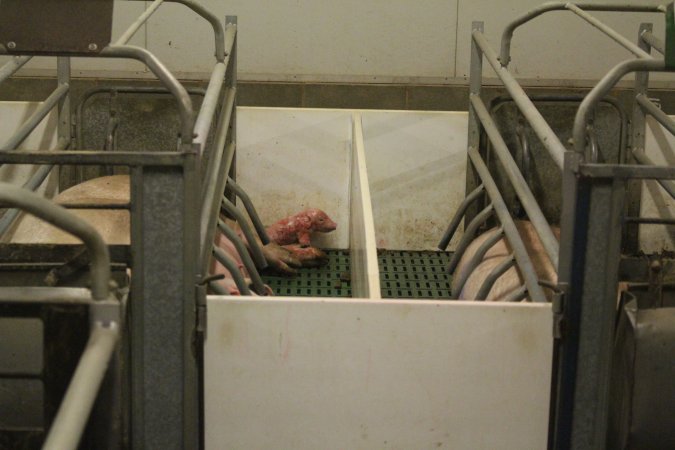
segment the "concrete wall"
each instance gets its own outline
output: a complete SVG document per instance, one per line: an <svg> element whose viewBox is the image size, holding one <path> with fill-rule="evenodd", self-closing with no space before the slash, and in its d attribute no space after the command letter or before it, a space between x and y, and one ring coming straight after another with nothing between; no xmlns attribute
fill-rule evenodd
<svg viewBox="0 0 675 450"><path fill-rule="evenodd" d="M241 79L261 81L284 81L396 83L444 83L465 82L468 74L470 27L473 20L484 20L487 37L496 48L502 28L510 20L543 0L516 0L509 2L494 0L427 0L423 2L408 0L279 0L272 2L260 0L202 0L203 4L220 16L238 15L240 27L239 75ZM555 12L539 18L519 31L514 40L512 70L529 84L583 84L583 80L598 78L612 65L630 55L570 12ZM213 46L209 26L181 5L165 4L131 43L147 47L183 78L203 78L212 64ZM659 36L663 31L663 16L655 14L594 13L634 42L640 22L652 21ZM120 76L149 76L139 64L131 62L85 60L75 64L75 75L93 76L104 69ZM121 2L116 2L114 36L118 36L150 2ZM54 64L46 58L40 58L22 71L28 75L42 74Z"/></svg>

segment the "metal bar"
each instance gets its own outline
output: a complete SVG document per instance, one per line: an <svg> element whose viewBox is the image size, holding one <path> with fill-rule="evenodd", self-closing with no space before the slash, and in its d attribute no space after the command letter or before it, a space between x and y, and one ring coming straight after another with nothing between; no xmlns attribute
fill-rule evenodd
<svg viewBox="0 0 675 450"><path fill-rule="evenodd" d="M224 80L226 69L226 65L218 61L214 67L201 107L194 125L194 142L200 145L200 152L201 154L208 138L215 111L219 101L220 93ZM232 98L232 104L225 104L225 108L232 108L234 103Z"/></svg>
<svg viewBox="0 0 675 450"><path fill-rule="evenodd" d="M61 206L67 209L82 209L105 210L129 210L131 206L130 203L57 203Z"/></svg>
<svg viewBox="0 0 675 450"><path fill-rule="evenodd" d="M547 302L546 298L542 289L538 282L538 278L535 271L525 246L505 203L485 163L477 150L473 148L468 148L468 154L475 168L483 182L486 190L493 204L495 211L501 223L508 241L514 253L514 256L529 292L530 299L535 302Z"/></svg>
<svg viewBox="0 0 675 450"><path fill-rule="evenodd" d="M483 52L490 65L491 65L518 107L558 167L562 170L564 153L566 149L540 113L529 98L520 85L507 68L500 64L496 54L489 45L483 33L474 30L472 34L473 39Z"/></svg>
<svg viewBox="0 0 675 450"><path fill-rule="evenodd" d="M93 327L88 341L59 409L42 448L46 450L65 450L77 448L102 382L119 336L119 325L115 323L105 326L97 322Z"/></svg>
<svg viewBox="0 0 675 450"><path fill-rule="evenodd" d="M651 55L605 24L596 18L581 9L572 3L567 3L566 8L574 13L605 34L626 49L635 55L640 58L647 58L652 59Z"/></svg>
<svg viewBox="0 0 675 450"><path fill-rule="evenodd" d="M11 60L4 64L0 69L0 84L15 73L29 61L32 59L32 56L13 56Z"/></svg>
<svg viewBox="0 0 675 450"><path fill-rule="evenodd" d="M268 245L271 241L253 203L248 195L243 188L240 187L232 178L228 177L227 182L227 187L229 187L242 202L263 245Z"/></svg>
<svg viewBox="0 0 675 450"><path fill-rule="evenodd" d="M672 198L675 200L675 184L670 180L661 179L657 181L670 196ZM653 161L643 153L639 152L633 152L633 155L637 161L641 164L649 166L654 166Z"/></svg>
<svg viewBox="0 0 675 450"><path fill-rule="evenodd" d="M53 165L42 165L21 188L29 190L32 192L36 191L42 184L54 167ZM0 236L3 236L11 227L21 212L20 209L12 208L5 212L0 219Z"/></svg>
<svg viewBox="0 0 675 450"><path fill-rule="evenodd" d="M470 100L493 146L494 151L501 163L527 215L538 235L549 259L553 266L557 271L559 254L559 244L526 181L520 171L498 129L482 100L474 95L470 95Z"/></svg>
<svg viewBox="0 0 675 450"><path fill-rule="evenodd" d="M506 296L503 300L503 302L519 302L527 298L527 290L525 286L521 285L519 288L513 291Z"/></svg>
<svg viewBox="0 0 675 450"><path fill-rule="evenodd" d="M230 240L239 254L243 263L247 270L252 281L254 291L260 295L265 295L265 286L245 245L236 233L225 224L222 220L218 220L218 227L225 237Z"/></svg>
<svg viewBox="0 0 675 450"><path fill-rule="evenodd" d="M644 111L652 116L672 134L675 135L675 121L671 118L650 100L643 94L640 94L635 97L637 102Z"/></svg>
<svg viewBox="0 0 675 450"><path fill-rule="evenodd" d="M66 165L108 165L131 166L181 166L186 156L176 152L140 152L129 151L107 152L98 150L94 151L46 151L20 151L0 152L0 164L43 164Z"/></svg>
<svg viewBox="0 0 675 450"><path fill-rule="evenodd" d="M137 60L143 62L174 96L178 103L181 122L181 139L183 143L190 143L193 139L194 114L193 112L192 101L188 92L174 76L155 55L154 55L144 48L127 45L122 46L110 45L100 51L99 55L117 58L128 58Z"/></svg>
<svg viewBox="0 0 675 450"><path fill-rule="evenodd" d="M232 48L235 42L236 26L228 24L226 31L225 39L227 55L223 62L219 62L215 65L194 127L195 143L199 143L201 152L207 140L212 123L214 115L218 102L232 52ZM230 109L234 107L234 96L231 100L227 96L224 108Z"/></svg>
<svg viewBox="0 0 675 450"><path fill-rule="evenodd" d="M30 303L51 304L58 304L62 305L69 304L93 304L91 293L87 288L63 287L44 287L22 286L20 287L4 287L0 288L0 303L13 303L26 304Z"/></svg>
<svg viewBox="0 0 675 450"><path fill-rule="evenodd" d="M0 147L0 151L8 151L15 150L50 112L69 91L69 84L60 84L44 102L40 104L36 110L31 115L9 139Z"/></svg>
<svg viewBox="0 0 675 450"><path fill-rule="evenodd" d="M646 224L648 225L652 224L667 225L675 225L675 219L671 218L660 218L632 217L628 216L623 218L623 222L630 223Z"/></svg>
<svg viewBox="0 0 675 450"><path fill-rule="evenodd" d="M30 191L15 186L9 183L0 182L0 202L5 202L31 214L81 239L86 246L91 258L91 287L92 297L96 300L103 300L107 298L109 293L110 267L110 258L108 248L96 229L88 223L67 210L44 198Z"/></svg>
<svg viewBox="0 0 675 450"><path fill-rule="evenodd" d="M484 192L484 187L482 183L480 185L467 195L461 203L455 213L452 220L438 245L438 250L446 250L451 240L459 226L464 215L468 207Z"/></svg>
<svg viewBox="0 0 675 450"><path fill-rule="evenodd" d="M598 178L613 178L636 179L653 179L657 180L668 179L675 179L675 166L637 165L625 164L621 165L599 164L580 164L576 172L583 177ZM643 155L638 156L644 161L651 161Z"/></svg>
<svg viewBox="0 0 675 450"><path fill-rule="evenodd" d="M165 0L155 0L129 27L118 39L113 45L124 45L128 43L128 42L143 24L149 19L152 14L154 14L159 7Z"/></svg>
<svg viewBox="0 0 675 450"><path fill-rule="evenodd" d="M448 265L447 272L453 274L461 258L469 245L473 240L479 227L484 224L487 219L495 212L493 206L491 203L474 217L466 228L464 233Z"/></svg>
<svg viewBox="0 0 675 450"><path fill-rule="evenodd" d="M640 34L640 38L652 48L662 54L666 53L665 52L665 47L664 43L661 39L657 37L649 30L645 30Z"/></svg>
<svg viewBox="0 0 675 450"><path fill-rule="evenodd" d="M515 29L540 15L550 11L563 10L567 9L571 3L567 2L548 2L527 12L510 22L505 28L502 34L500 55L499 59L504 67L510 63L510 48L512 39ZM619 4L604 4L582 3L575 3L573 4L587 11L638 12L656 12L665 13L665 9L663 5Z"/></svg>
<svg viewBox="0 0 675 450"><path fill-rule="evenodd" d="M237 266L230 258L226 253L216 246L212 246L213 254L218 262L221 264L229 271L239 290L241 295L251 295L250 290Z"/></svg>
<svg viewBox="0 0 675 450"><path fill-rule="evenodd" d="M513 253L511 253L490 272L477 292L475 300L484 301L489 294L496 280L504 274L508 270L516 264Z"/></svg>
<svg viewBox="0 0 675 450"><path fill-rule="evenodd" d="M221 205L224 210L233 217L239 225L246 239L254 261L259 269L263 269L267 267L267 263L263 251L255 237L255 236L243 214L230 200L223 196Z"/></svg>
<svg viewBox="0 0 675 450"><path fill-rule="evenodd" d="M485 240L471 257L464 268L464 270L457 282L453 284L454 289L451 294L453 299L458 299L465 284L468 279L477 266L481 263L487 251L493 247L497 242L503 238L504 234L503 228L501 227L493 231L492 235Z"/></svg>
<svg viewBox="0 0 675 450"><path fill-rule="evenodd" d="M584 99L580 105L574 120L573 133L573 138L575 151L583 155L586 144L586 127L591 113L596 107L598 102L608 94L611 89L622 77L631 72L638 71L672 71L665 68L665 63L663 60L651 59L632 59L623 62L617 65L606 74L603 78L590 92Z"/></svg>
<svg viewBox="0 0 675 450"><path fill-rule="evenodd" d="M210 289L217 295L230 295L228 291L227 291L216 281L209 281L208 284Z"/></svg>
<svg viewBox="0 0 675 450"><path fill-rule="evenodd" d="M171 2L183 4L208 21L213 27L215 38L215 56L218 62L224 61L226 55L225 51L224 38L225 34L223 25L218 18L218 17L202 6L199 2L192 0L166 0Z"/></svg>
<svg viewBox="0 0 675 450"><path fill-rule="evenodd" d="M470 77L469 84L470 94L481 95L482 88L483 60L483 55L481 50L472 38L471 43L470 72ZM479 212L480 208L485 207L485 196L483 196L481 202L472 202L466 205L460 216L457 211L453 220L457 220L453 227L452 221L448 230L444 236L449 236L446 245L440 248L445 251L463 217L465 226ZM471 104L469 102L468 119L468 126L467 147L471 147L480 149L483 132L481 125ZM465 187L465 193L472 192L481 185L479 176L470 164L467 164ZM473 20L471 30L483 32L484 27L483 22Z"/></svg>

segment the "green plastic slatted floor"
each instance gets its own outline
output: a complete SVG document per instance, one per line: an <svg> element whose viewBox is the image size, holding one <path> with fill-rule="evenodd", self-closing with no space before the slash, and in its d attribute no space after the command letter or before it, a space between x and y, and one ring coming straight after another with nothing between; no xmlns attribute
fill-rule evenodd
<svg viewBox="0 0 675 450"><path fill-rule="evenodd" d="M382 250L378 250L378 258L382 296L386 298L405 298L426 299L449 298L451 278L445 271L451 256L449 252ZM325 250L329 257L329 262L325 267L301 269L296 277L263 276L265 282L280 296L351 297L350 270L350 256L348 250Z"/></svg>

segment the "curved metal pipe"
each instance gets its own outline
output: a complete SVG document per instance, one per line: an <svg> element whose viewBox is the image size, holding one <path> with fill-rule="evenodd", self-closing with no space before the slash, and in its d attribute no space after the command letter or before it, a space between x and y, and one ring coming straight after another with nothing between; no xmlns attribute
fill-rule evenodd
<svg viewBox="0 0 675 450"><path fill-rule="evenodd" d="M519 302L527 298L527 290L526 286L522 285L519 288L513 291L504 298L503 302Z"/></svg>
<svg viewBox="0 0 675 450"><path fill-rule="evenodd" d="M496 280L504 274L508 270L516 264L513 253L509 254L502 262L493 268L493 269L488 275L479 289L477 294L475 300L484 301L489 294Z"/></svg>
<svg viewBox="0 0 675 450"><path fill-rule="evenodd" d="M661 59L632 59L623 62L612 68L590 92L581 103L575 117L573 128L573 138L574 148L576 152L583 156L585 152L586 136L586 128L591 113L595 108L601 99L605 97L618 81L629 73L636 71L673 71L673 69L666 69L665 61Z"/></svg>
<svg viewBox="0 0 675 450"><path fill-rule="evenodd" d="M242 202L250 218L263 245L268 245L271 241L261 220L250 198L243 188L242 188L230 177L227 178L227 186L230 187L235 194Z"/></svg>
<svg viewBox="0 0 675 450"><path fill-rule="evenodd" d="M218 227L225 237L231 241L239 254L245 267L249 273L253 285L254 291L260 295L265 295L265 286L245 245L236 233L221 220L218 220Z"/></svg>
<svg viewBox="0 0 675 450"><path fill-rule="evenodd" d="M589 143L589 149L590 153L589 154L590 162L597 163L599 158L599 153L597 137L593 125L587 125L587 131Z"/></svg>
<svg viewBox="0 0 675 450"><path fill-rule="evenodd" d="M183 143L192 143L193 137L194 115L192 101L188 92L184 87L154 54L145 49L140 47L127 45L121 46L112 45L104 48L100 53L100 55L118 58L128 58L137 60L143 62L167 88L171 92L178 102L180 118L181 118L181 139Z"/></svg>
<svg viewBox="0 0 675 450"><path fill-rule="evenodd" d="M438 249L445 251L461 222L468 208L478 197L478 196L484 192L484 188L483 184L481 184L466 196L459 206L455 213L452 220L438 245Z"/></svg>
<svg viewBox="0 0 675 450"><path fill-rule="evenodd" d="M493 234L484 242L481 245L467 263L467 264L461 278L459 278L451 294L453 299L457 299L471 274L483 259L488 250L492 248L499 240L503 238L504 234L503 228L499 227L498 229L494 230Z"/></svg>
<svg viewBox="0 0 675 450"><path fill-rule="evenodd" d="M473 240L478 229L494 212L493 204L490 204L472 219L467 227L448 265L447 273L453 273L461 258L469 245Z"/></svg>
<svg viewBox="0 0 675 450"><path fill-rule="evenodd" d="M228 199L223 196L222 200L221 207L236 220L245 236L255 262L257 267L260 269L264 269L268 266L263 252L256 239L254 234L244 216L242 212Z"/></svg>
<svg viewBox="0 0 675 450"><path fill-rule="evenodd" d="M110 258L108 248L100 235L93 226L61 206L32 192L4 182L0 182L0 201L27 212L79 238L86 246L91 258L91 291L93 300L104 300L108 298L110 286Z"/></svg>
<svg viewBox="0 0 675 450"><path fill-rule="evenodd" d="M245 280L236 264L232 260L223 250L214 245L213 248L213 254L217 261L225 267L229 271L239 290L242 295L251 295L251 292Z"/></svg>
<svg viewBox="0 0 675 450"><path fill-rule="evenodd" d="M224 61L226 55L225 52L225 46L224 39L225 33L223 25L220 21L217 16L197 2L193 0L165 0L168 2L179 3L186 6L200 16L207 20L213 27L215 38L215 58L220 62Z"/></svg>

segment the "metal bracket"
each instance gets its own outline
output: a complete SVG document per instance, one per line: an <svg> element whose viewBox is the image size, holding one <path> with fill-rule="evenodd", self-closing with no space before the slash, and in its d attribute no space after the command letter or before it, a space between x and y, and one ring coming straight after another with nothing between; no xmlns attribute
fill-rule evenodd
<svg viewBox="0 0 675 450"><path fill-rule="evenodd" d="M91 304L89 308L90 310L90 322L92 326L97 323L107 327L114 323L121 327L122 321L122 306L121 302L114 299L114 294L111 293L109 299L101 301L96 301Z"/></svg>

